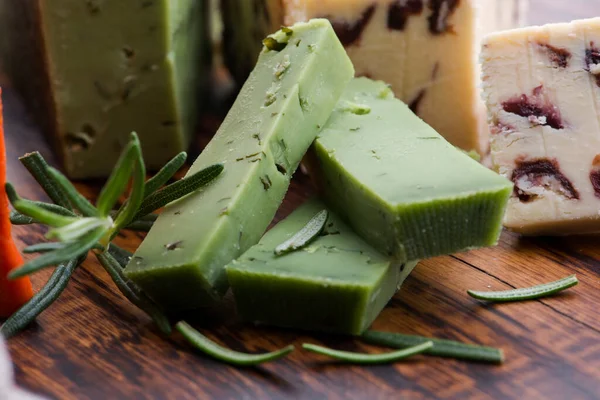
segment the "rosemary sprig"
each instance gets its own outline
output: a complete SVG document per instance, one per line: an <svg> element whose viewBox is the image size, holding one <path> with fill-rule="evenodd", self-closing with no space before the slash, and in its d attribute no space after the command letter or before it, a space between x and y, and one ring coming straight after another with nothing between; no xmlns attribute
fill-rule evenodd
<svg viewBox="0 0 600 400"><path fill-rule="evenodd" d="M503 291L491 292L484 292L468 290L468 294L472 297L481 300L491 302L505 302L522 301L536 299L553 295L570 288L578 284L577 276L573 275L566 278L553 282L526 288L515 289Z"/></svg>
<svg viewBox="0 0 600 400"><path fill-rule="evenodd" d="M214 342L193 328L188 323L181 321L176 325L176 329L184 336L184 338L196 348L206 354L216 359L232 365L241 366L254 366L282 358L294 351L294 346L290 345L277 351L261 354L251 354L234 351L223 347Z"/></svg>
<svg viewBox="0 0 600 400"><path fill-rule="evenodd" d="M339 361L363 365L380 364L391 363L425 352L433 346L433 342L429 341L411 347L396 351L380 354L367 354L343 351L335 350L324 347L311 344L303 344L303 349L319 354L327 356Z"/></svg>
<svg viewBox="0 0 600 400"><path fill-rule="evenodd" d="M186 153L179 154L164 167L155 178L145 182L146 170L138 137L134 132L107 183L103 188L95 206L77 191L73 184L57 170L50 167L39 153L29 153L20 159L55 204L36 202L20 198L12 185L7 184L9 199L16 211L11 212L11 220L16 224L27 224L40 223L52 227L47 236L58 241L36 244L25 249L25 253L40 253L39 257L28 262L20 268L11 272L8 278L13 279L34 273L43 268L57 265L52 277L36 296L4 324L0 331L7 336L11 336L29 324L62 293L75 269L87 256L92 249L102 265L122 293L133 303L149 315L157 324L162 331L168 334L171 330L170 323L156 304L135 285L123 276L122 270L132 255L109 242L123 229L149 230L156 219L155 210L195 191L214 180L224 169L220 163L160 189L177 171L184 164ZM129 181L133 181L129 196L118 211L112 209L127 189Z"/></svg>

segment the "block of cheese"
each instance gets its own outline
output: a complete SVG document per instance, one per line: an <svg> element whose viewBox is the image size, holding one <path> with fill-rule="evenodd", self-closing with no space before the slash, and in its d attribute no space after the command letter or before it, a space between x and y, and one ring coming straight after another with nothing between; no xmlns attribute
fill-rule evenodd
<svg viewBox="0 0 600 400"><path fill-rule="evenodd" d="M300 207L266 234L258 244L227 266L227 275L234 294L238 312L246 320L277 326L358 335L366 330L406 279L417 263L396 264L387 257L382 255L362 240L334 214L330 212L323 233L306 247L282 256L275 256L274 251L277 246L294 235L325 207L320 201L312 200Z"/></svg>
<svg viewBox="0 0 600 400"><path fill-rule="evenodd" d="M509 228L525 234L562 234L600 231L600 118L598 112L600 105L600 18L569 23L535 27L492 34L485 39L482 52L484 96L489 112L489 119L492 131L492 160L497 171L514 182L515 186L504 224Z"/></svg>
<svg viewBox="0 0 600 400"><path fill-rule="evenodd" d="M410 111L407 105L395 98L386 84L365 78L356 78L351 82L331 117L315 141L309 167L330 207L347 220L359 235L383 253L405 260L415 260L496 244L501 230L501 221L513 186L509 181L481 165L467 154L448 143L438 133Z"/></svg>
<svg viewBox="0 0 600 400"><path fill-rule="evenodd" d="M146 162L150 169L157 169L178 152L185 150L194 131L203 81L208 74L207 53L209 43L206 39L206 2L193 0L124 1L120 0L26 0L28 1L0 1L0 61L12 82L23 96L60 154L66 171L71 178L107 177L131 132L136 131L140 137Z"/></svg>
<svg viewBox="0 0 600 400"><path fill-rule="evenodd" d="M488 133L485 121L485 111L479 95L479 76L476 61L478 32L511 28L521 21L520 13L527 0L282 0L222 0L225 5L225 51L234 76L244 79L259 49L257 39L264 29L317 17L329 18L355 66L357 76L364 76L388 82L397 97L410 105L411 109L453 144L467 150L486 151ZM476 22L478 13L482 23Z"/></svg>
<svg viewBox="0 0 600 400"><path fill-rule="evenodd" d="M217 133L195 162L188 174L194 173L215 163L224 163L224 172L211 186L169 206L160 216L125 270L126 276L137 283L158 302L169 308L193 308L201 306L223 294L228 287L224 266L257 243L272 220L288 188L292 175L321 127L325 124L345 87L354 74L352 65L328 21L323 18L281 29L269 37L256 66Z"/></svg>

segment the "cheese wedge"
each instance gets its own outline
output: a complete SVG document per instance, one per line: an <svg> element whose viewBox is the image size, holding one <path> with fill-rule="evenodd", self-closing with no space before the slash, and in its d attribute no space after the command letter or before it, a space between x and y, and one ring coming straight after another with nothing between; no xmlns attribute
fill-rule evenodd
<svg viewBox="0 0 600 400"><path fill-rule="evenodd" d="M600 231L600 63L600 18L536 27L491 34L485 39L482 53L484 92L492 134L492 160L497 171L514 182L515 190L510 200L505 222L508 228L527 234L552 234L583 233Z"/></svg>
<svg viewBox="0 0 600 400"><path fill-rule="evenodd" d="M21 0L0 2L0 61L11 82L25 99L28 107L53 143L68 175L75 179L105 177L110 174L123 146L127 142L132 131L136 131L140 137L147 166L152 170L160 168L174 155L187 149L195 129L206 79L209 73L206 2L193 0L124 1L120 0Z"/></svg>

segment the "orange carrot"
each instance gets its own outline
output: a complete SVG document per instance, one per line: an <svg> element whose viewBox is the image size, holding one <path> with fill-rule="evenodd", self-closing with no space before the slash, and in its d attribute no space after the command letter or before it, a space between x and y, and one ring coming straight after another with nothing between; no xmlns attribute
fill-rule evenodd
<svg viewBox="0 0 600 400"><path fill-rule="evenodd" d="M32 285L28 277L11 280L7 278L8 273L12 270L19 267L23 264L23 259L14 242L11 235L11 228L9 202L5 191L6 175L6 167L7 169L5 142L4 140L2 102L0 97L0 317L8 317L16 311L23 305L30 300L33 295ZM0 96L2 92L0 88Z"/></svg>

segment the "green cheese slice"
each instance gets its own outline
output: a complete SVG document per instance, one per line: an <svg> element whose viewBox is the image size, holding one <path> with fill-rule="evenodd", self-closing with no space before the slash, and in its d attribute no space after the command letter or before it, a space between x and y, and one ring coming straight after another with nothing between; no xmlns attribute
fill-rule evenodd
<svg viewBox="0 0 600 400"><path fill-rule="evenodd" d="M193 308L200 307L220 297L228 287L224 266L258 241L272 220L288 188L291 177L319 130L325 123L354 72L352 65L328 20L317 19L280 30L268 39L275 50L263 48L256 66L216 135L198 158L188 173L192 174L214 163L224 163L225 170L214 184L166 208L125 270L125 275L138 284L158 302L169 308Z"/></svg>
<svg viewBox="0 0 600 400"><path fill-rule="evenodd" d="M275 255L275 248L304 227L315 215L326 207L321 201L311 200L300 207L266 234L259 243L227 266L227 273L235 298L238 312L245 320L283 327L358 335L368 328L415 267L417 262L402 264L395 263L362 240L336 215L330 212L323 233L304 248L279 256Z"/></svg>
<svg viewBox="0 0 600 400"><path fill-rule="evenodd" d="M395 98L386 83L358 77L351 82L331 117L315 142L311 154L311 174L317 182L331 208L344 217L365 240L385 254L407 260L420 259L496 244L502 227L501 222L513 186L509 181L483 166L447 142L432 128L411 112L405 104Z"/></svg>

